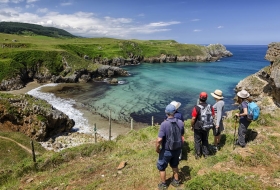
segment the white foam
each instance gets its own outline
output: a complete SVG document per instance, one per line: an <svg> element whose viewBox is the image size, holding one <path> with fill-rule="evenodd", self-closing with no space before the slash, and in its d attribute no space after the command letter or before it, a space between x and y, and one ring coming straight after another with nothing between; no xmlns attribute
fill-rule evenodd
<svg viewBox="0 0 280 190"><path fill-rule="evenodd" d="M75 124L73 128L76 131L80 133L92 133L92 129L90 127L87 119L83 117L83 113L73 107L74 104L75 106L75 100L71 99L62 99L58 97L56 97L53 93L49 93L41 92L41 88L48 86L54 86L58 85L54 83L50 83L31 90L26 93L33 96L37 98L45 100L55 108L61 111L66 114L69 118L74 120Z"/></svg>

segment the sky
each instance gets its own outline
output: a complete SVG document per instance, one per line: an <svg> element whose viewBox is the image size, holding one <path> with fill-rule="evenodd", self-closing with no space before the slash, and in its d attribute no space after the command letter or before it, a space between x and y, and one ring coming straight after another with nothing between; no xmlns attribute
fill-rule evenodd
<svg viewBox="0 0 280 190"><path fill-rule="evenodd" d="M30 23L46 26L56 27L67 31L74 35L91 38L98 37L109 37L121 39L160 40L174 40L180 43L195 44L214 44L219 43L225 45L267 45L273 42L280 42L280 0L0 0L0 22L5 21Z"/></svg>

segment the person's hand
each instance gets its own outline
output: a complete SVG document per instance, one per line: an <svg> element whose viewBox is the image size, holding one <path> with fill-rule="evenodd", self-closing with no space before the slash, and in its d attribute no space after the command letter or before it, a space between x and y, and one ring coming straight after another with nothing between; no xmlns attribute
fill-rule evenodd
<svg viewBox="0 0 280 190"><path fill-rule="evenodd" d="M217 129L220 127L217 125L216 128Z"/></svg>
<svg viewBox="0 0 280 190"><path fill-rule="evenodd" d="M160 153L160 148L156 148L156 152L159 153Z"/></svg>
<svg viewBox="0 0 280 190"><path fill-rule="evenodd" d="M238 118L240 114L239 113L235 113L235 118Z"/></svg>

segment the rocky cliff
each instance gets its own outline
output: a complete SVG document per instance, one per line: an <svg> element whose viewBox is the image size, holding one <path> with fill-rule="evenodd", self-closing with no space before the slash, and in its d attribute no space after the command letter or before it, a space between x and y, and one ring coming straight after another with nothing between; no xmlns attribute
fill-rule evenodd
<svg viewBox="0 0 280 190"><path fill-rule="evenodd" d="M49 104L46 101L34 98L31 96L26 94L24 95L15 95L0 93L0 131L16 131L21 132L25 134L31 138L38 141L44 141L53 136L65 132L69 132L75 124L73 120L66 115L60 111L54 108Z"/></svg>
<svg viewBox="0 0 280 190"><path fill-rule="evenodd" d="M235 89L236 92L245 89L250 93L252 97L258 104L264 112L269 112L274 110L278 107L280 107L280 43L272 43L268 45L268 49L265 58L270 61L270 65L262 69L258 72L254 74L247 77L243 80L238 83Z"/></svg>
<svg viewBox="0 0 280 190"><path fill-rule="evenodd" d="M218 60L224 57L229 57L233 55L232 53L228 51L224 45L220 44L210 44L210 45L203 47L201 55L193 56L186 55L182 56L172 55L167 55L163 54L159 57L156 57L144 58L143 62L155 63L174 62L213 62Z"/></svg>
<svg viewBox="0 0 280 190"><path fill-rule="evenodd" d="M73 61L73 56L63 53L60 54L51 52L38 51L33 54L26 52L23 55L19 56L15 59L13 64L17 65L17 70L15 69L16 73L14 72L12 77L8 76L4 77L0 84L0 91L4 91L17 90L23 88L28 82L36 80L39 83L53 82L54 83L66 83L87 82L93 79L103 80L101 78L111 78L121 76L127 76L128 74L125 70L119 67L127 65L136 65L142 62L158 63L169 62L207 62L216 61L223 57L227 57L232 56L232 53L226 50L225 46L218 44L212 44L208 46L194 46L198 52L195 53L196 56L190 56L186 50L182 56L162 54L158 57L146 57L135 54L128 50L126 52L128 57L125 59L121 57L111 59L103 58L105 57L92 58L87 55L78 54L85 61L90 65L83 67L76 67L80 60L76 60L70 65L69 62ZM97 65L98 69L89 69L93 65ZM25 59L29 55L29 62L27 64ZM141 52L141 48L137 46L137 52ZM188 51L195 51L191 47ZM133 47L136 47L135 43L132 43ZM56 64L53 59L57 60ZM9 46L5 46L5 48L9 48ZM115 79L109 81L117 81ZM46 57L39 59L42 56Z"/></svg>

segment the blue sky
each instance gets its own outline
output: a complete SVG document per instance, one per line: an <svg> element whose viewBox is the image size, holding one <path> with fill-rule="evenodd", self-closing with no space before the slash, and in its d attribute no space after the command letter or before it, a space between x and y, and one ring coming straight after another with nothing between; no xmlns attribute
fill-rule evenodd
<svg viewBox="0 0 280 190"><path fill-rule="evenodd" d="M6 21L23 22L55 27L63 29L75 35L86 37L110 37L124 39L158 40L169 39L173 39L180 43L199 44L211 44L220 43L226 45L267 45L272 42L280 42L280 0L0 0L0 21Z"/></svg>

